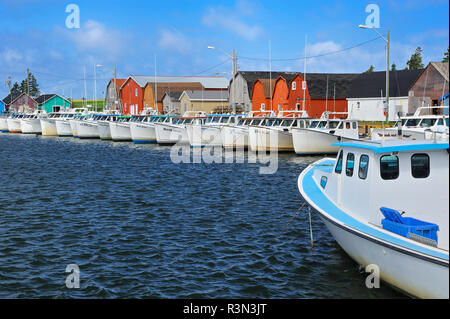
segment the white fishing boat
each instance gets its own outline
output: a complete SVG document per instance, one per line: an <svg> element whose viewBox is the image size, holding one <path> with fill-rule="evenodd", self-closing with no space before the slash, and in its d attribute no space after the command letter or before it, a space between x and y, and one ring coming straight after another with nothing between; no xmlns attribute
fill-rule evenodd
<svg viewBox="0 0 450 319"><path fill-rule="evenodd" d="M432 107L419 107L414 114L415 115L401 117L394 127L373 129L370 134L371 140L377 140L396 139L400 137L403 139L419 140L432 138L434 132L440 135L449 135L449 106L434 106Z"/></svg>
<svg viewBox="0 0 450 319"><path fill-rule="evenodd" d="M9 132L8 125L8 124L7 120L10 115L8 112L4 112L0 114L0 132L6 133Z"/></svg>
<svg viewBox="0 0 450 319"><path fill-rule="evenodd" d="M66 114L62 114L61 117L56 120L56 125L57 135L60 137L66 137L73 136L72 127L71 129L70 121L74 119L74 118L78 113L73 112L69 112Z"/></svg>
<svg viewBox="0 0 450 319"><path fill-rule="evenodd" d="M98 128L98 134L101 140L112 140L110 128L110 122L112 122L116 121L118 116L121 116L118 114L109 114L105 115L105 114L100 116L97 120Z"/></svg>
<svg viewBox="0 0 450 319"><path fill-rule="evenodd" d="M381 280L411 296L422 298L449 298L449 141L435 141L431 140L407 141L398 139L386 141L359 141L341 142L334 145L340 148L337 159L324 158L311 165L300 174L298 181L298 188L304 199L314 208L337 242L347 254L363 267L369 266L378 268Z"/></svg>
<svg viewBox="0 0 450 319"><path fill-rule="evenodd" d="M42 131L42 136L58 136L56 125L56 121L60 118L62 114L60 113L52 113L48 115L48 116L40 118L41 129Z"/></svg>
<svg viewBox="0 0 450 319"><path fill-rule="evenodd" d="M109 122L111 135L111 139L114 141L132 141L130 127L130 123L131 117L129 116L119 116L116 121L113 121Z"/></svg>
<svg viewBox="0 0 450 319"><path fill-rule="evenodd" d="M294 151L294 148L292 134L292 129L296 127L303 128L307 127L309 123L308 115L306 111L291 111L287 114L284 112L280 112L278 117L272 118L266 118L265 125L255 126L251 126L249 129L249 143L251 151L270 151L287 152Z"/></svg>
<svg viewBox="0 0 450 319"><path fill-rule="evenodd" d="M221 128L225 126L233 126L237 124L241 118L247 116L244 114L211 114L206 117L206 121L202 124L198 123L187 125L186 128L189 140L190 146L193 147L222 147L223 144L222 139Z"/></svg>
<svg viewBox="0 0 450 319"><path fill-rule="evenodd" d="M271 116L275 117L275 113L271 111L260 111L255 116L255 112L251 112L248 117L241 118L235 126L223 126L221 129L222 141L224 149L244 149L244 150L249 148L249 127L251 126L255 127L260 126L265 126L265 121L264 116Z"/></svg>
<svg viewBox="0 0 450 319"><path fill-rule="evenodd" d="M359 130L358 121L355 120L339 119L340 118L330 119L331 113L326 112L322 116L320 120L312 120L308 127L300 128L292 128L293 142L295 152L300 155L313 154L332 154L338 152L339 148L333 144L344 139L359 139Z"/></svg>
<svg viewBox="0 0 450 319"><path fill-rule="evenodd" d="M96 139L100 138L98 127L98 121L99 115L90 115L90 116L79 118L80 119L76 122L77 128L76 127L78 138L83 139Z"/></svg>
<svg viewBox="0 0 450 319"><path fill-rule="evenodd" d="M8 128L9 133L17 134L22 133L21 124L21 119L25 116L22 114L13 114L7 118L7 122Z"/></svg>
<svg viewBox="0 0 450 319"><path fill-rule="evenodd" d="M22 134L41 134L42 132L41 126L40 119L43 115L37 112L34 112L36 113L25 115L21 120L21 128Z"/></svg>
<svg viewBox="0 0 450 319"><path fill-rule="evenodd" d="M189 137L187 131L187 126L194 125L200 125L204 124L207 118L205 112L192 111L188 111L181 117L170 117L159 121L154 124L157 143L161 145L186 144L189 145Z"/></svg>

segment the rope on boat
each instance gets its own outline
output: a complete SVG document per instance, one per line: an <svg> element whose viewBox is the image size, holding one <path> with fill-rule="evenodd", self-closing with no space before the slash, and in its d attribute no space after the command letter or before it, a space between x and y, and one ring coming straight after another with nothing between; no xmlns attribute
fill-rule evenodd
<svg viewBox="0 0 450 319"><path fill-rule="evenodd" d="M304 202L292 217L290 220L281 232L282 234L284 231L288 226L291 222L296 216L301 209L308 203L306 201L305 204Z"/></svg>

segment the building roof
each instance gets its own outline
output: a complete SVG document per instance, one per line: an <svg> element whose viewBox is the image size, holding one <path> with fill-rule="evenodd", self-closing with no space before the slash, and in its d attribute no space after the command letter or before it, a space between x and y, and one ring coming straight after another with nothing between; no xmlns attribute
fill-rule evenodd
<svg viewBox="0 0 450 319"><path fill-rule="evenodd" d="M202 84L205 89L224 89L228 88L229 81L224 77L211 77L189 76L137 76L133 75L128 78L131 78L143 88L148 83L171 83L190 82L188 83L198 82Z"/></svg>
<svg viewBox="0 0 450 319"><path fill-rule="evenodd" d="M335 97L338 98L347 98L351 91L353 81L358 78L361 74L354 74L350 73L346 74L326 73L306 73L306 80L310 98L326 98L331 99Z"/></svg>
<svg viewBox="0 0 450 319"><path fill-rule="evenodd" d="M254 84L257 80L264 79L269 79L270 81L270 78L275 79L279 76L282 75L288 82L288 83L299 73L295 72L285 72L275 71L271 72L267 71L238 71L237 75L241 75L244 78L248 85L248 92L250 97L252 96Z"/></svg>
<svg viewBox="0 0 450 319"><path fill-rule="evenodd" d="M23 95L27 95L30 99L36 102L36 99L33 98L29 95L25 93L21 93L13 95L11 94L9 95L4 99L3 100L5 104L5 105L9 105L13 103Z"/></svg>
<svg viewBox="0 0 450 319"><path fill-rule="evenodd" d="M447 62L430 62L430 64L434 66L439 73L443 76L446 81L449 81L449 63Z"/></svg>
<svg viewBox="0 0 450 319"><path fill-rule="evenodd" d="M52 99L57 96L68 102L70 102L67 99L57 94L43 94L36 98L35 101L40 105Z"/></svg>
<svg viewBox="0 0 450 319"><path fill-rule="evenodd" d="M256 83L256 82L260 82L262 84L264 93L264 97L267 99L270 99L271 97L271 92L273 96L273 94L276 80L275 78L271 79L267 79L264 78L260 79L259 79L254 82L254 86ZM272 91L271 89L272 87ZM252 90L253 92L253 89ZM253 99L253 96L252 97Z"/></svg>
<svg viewBox="0 0 450 319"><path fill-rule="evenodd" d="M228 101L229 96L229 92L227 91L216 91L188 90L184 90L179 99L180 100L183 95L187 95L190 100L193 101Z"/></svg>
<svg viewBox="0 0 450 319"><path fill-rule="evenodd" d="M161 102L166 92L180 92L180 96L183 91L188 90L200 90L204 89L203 85L199 82L181 82L171 83L173 82L163 83L164 82L158 83L150 82L145 85L150 85L152 88L153 92L155 92L155 88L156 86L157 98L157 102Z"/></svg>
<svg viewBox="0 0 450 319"><path fill-rule="evenodd" d="M370 72L361 74L352 81L350 92L348 96L350 98L367 98L385 96L386 86L386 71L381 71L379 72ZM391 97L407 97L410 88L424 70L423 68L418 70L398 70L389 72L389 91Z"/></svg>
<svg viewBox="0 0 450 319"><path fill-rule="evenodd" d="M179 101L180 98L183 92L176 92L170 91L172 92L166 92L163 97L163 100L165 96L169 96L172 101Z"/></svg>
<svg viewBox="0 0 450 319"><path fill-rule="evenodd" d="M116 92L118 96L119 92L119 91L121 87L123 84L127 79L115 79L117 83L116 88ZM114 82L114 78L109 81L108 86L112 83Z"/></svg>

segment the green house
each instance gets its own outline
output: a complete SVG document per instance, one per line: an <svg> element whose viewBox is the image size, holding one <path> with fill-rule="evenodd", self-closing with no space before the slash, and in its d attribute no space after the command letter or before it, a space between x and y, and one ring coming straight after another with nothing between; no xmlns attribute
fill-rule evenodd
<svg viewBox="0 0 450 319"><path fill-rule="evenodd" d="M46 95L42 95L35 99L38 102L39 106L39 110L44 110L47 114L55 112L59 112L63 110L63 109L67 109L71 108L71 102L66 99L56 94L44 94Z"/></svg>

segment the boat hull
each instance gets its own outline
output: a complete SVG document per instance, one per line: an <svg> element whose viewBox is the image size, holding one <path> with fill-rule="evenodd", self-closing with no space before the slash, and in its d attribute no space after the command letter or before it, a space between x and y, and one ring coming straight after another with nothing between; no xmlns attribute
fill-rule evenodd
<svg viewBox="0 0 450 319"><path fill-rule="evenodd" d="M42 136L58 136L56 126L56 120L54 119L42 119L40 120L42 132Z"/></svg>
<svg viewBox="0 0 450 319"><path fill-rule="evenodd" d="M249 128L244 126L238 127L224 126L221 130L222 139L223 147L226 149L248 149L249 145Z"/></svg>
<svg viewBox="0 0 450 319"><path fill-rule="evenodd" d="M40 119L33 118L30 118L26 119L22 119L21 122L21 126L22 134L41 134L42 130L41 129Z"/></svg>
<svg viewBox="0 0 450 319"><path fill-rule="evenodd" d="M3 132L9 132L7 120L7 118L0 118L0 131Z"/></svg>
<svg viewBox="0 0 450 319"><path fill-rule="evenodd" d="M70 125L72 133L72 135L74 138L78 138L77 122L79 121L76 120L69 120Z"/></svg>
<svg viewBox="0 0 450 319"><path fill-rule="evenodd" d="M78 137L81 139L95 139L99 138L98 128L98 124L96 122L92 121L78 121L77 124L77 129Z"/></svg>
<svg viewBox="0 0 450 319"><path fill-rule="evenodd" d="M157 141L155 129L155 125L152 123L138 123L132 122L134 123L130 123L130 132L132 140L135 144L153 144L157 143Z"/></svg>
<svg viewBox="0 0 450 319"><path fill-rule="evenodd" d="M63 137L73 136L73 135L70 123L68 120L58 120L60 121L56 121L56 127L58 136Z"/></svg>
<svg viewBox="0 0 450 319"><path fill-rule="evenodd" d="M98 124L98 133L101 140L110 140L112 139L111 134L109 122L99 121Z"/></svg>
<svg viewBox="0 0 450 319"><path fill-rule="evenodd" d="M294 150L292 135L291 131L285 131L274 129L251 127L249 130L249 144L252 151L267 151L290 152Z"/></svg>
<svg viewBox="0 0 450 319"><path fill-rule="evenodd" d="M222 147L223 143L222 144L222 139L220 126L193 125L186 126L189 140L189 144L193 147Z"/></svg>
<svg viewBox="0 0 450 319"><path fill-rule="evenodd" d="M189 144L189 137L186 128L181 126L161 124L155 124L155 130L157 142L159 144L167 145L180 144Z"/></svg>
<svg viewBox="0 0 450 319"><path fill-rule="evenodd" d="M332 144L337 142L342 138L338 136L325 132L303 129L292 129L293 143L295 152L300 155L315 154L334 154L338 152L339 148L338 146L333 146Z"/></svg>
<svg viewBox="0 0 450 319"><path fill-rule="evenodd" d="M17 134L22 133L21 124L20 119L13 119L9 118L7 119L8 129L9 133Z"/></svg>
<svg viewBox="0 0 450 319"><path fill-rule="evenodd" d="M129 123L110 122L110 125L111 137L113 141L132 141L130 127Z"/></svg>

